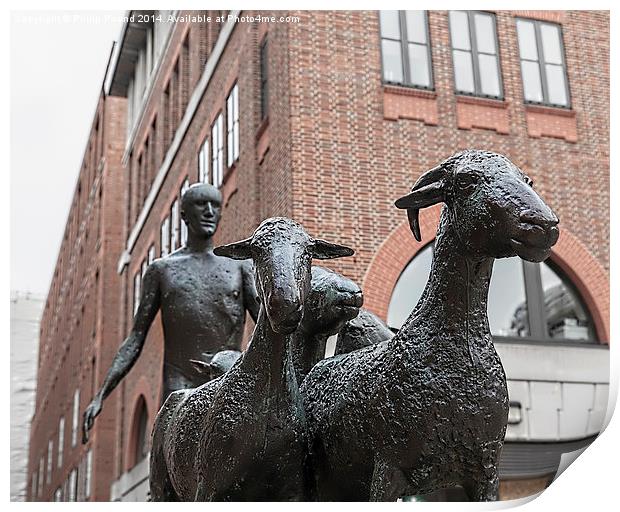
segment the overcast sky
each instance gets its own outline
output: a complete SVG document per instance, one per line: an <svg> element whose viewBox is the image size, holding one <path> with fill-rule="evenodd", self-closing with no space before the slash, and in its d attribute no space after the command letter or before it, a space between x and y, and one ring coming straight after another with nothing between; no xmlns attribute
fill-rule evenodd
<svg viewBox="0 0 620 512"><path fill-rule="evenodd" d="M11 289L47 294L76 181L112 44L120 35L122 11L37 11L20 12L13 11L11 15L10 54L11 117L10 121L11 153Z"/></svg>

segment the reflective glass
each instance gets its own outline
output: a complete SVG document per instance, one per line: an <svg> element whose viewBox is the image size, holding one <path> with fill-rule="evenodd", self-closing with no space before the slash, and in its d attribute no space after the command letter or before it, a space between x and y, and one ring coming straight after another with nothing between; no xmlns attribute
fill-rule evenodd
<svg viewBox="0 0 620 512"><path fill-rule="evenodd" d="M470 50L471 49L469 33L468 18L467 13L463 11L450 11L449 16L449 21L452 45L454 49Z"/></svg>
<svg viewBox="0 0 620 512"><path fill-rule="evenodd" d="M498 72L497 57L493 55L478 54L480 76L481 92L484 94L497 97L500 96L500 86Z"/></svg>
<svg viewBox="0 0 620 512"><path fill-rule="evenodd" d="M521 20L517 20L517 26L519 50L521 59L538 60L537 48L534 25L532 22Z"/></svg>
<svg viewBox="0 0 620 512"><path fill-rule="evenodd" d="M396 39L400 39L400 34L399 15L398 11L394 10L390 10L388 11L380 11L380 20L381 36L387 38Z"/></svg>
<svg viewBox="0 0 620 512"><path fill-rule="evenodd" d="M427 47L416 44L408 44L409 65L412 84L426 87L430 87L430 78L429 71Z"/></svg>
<svg viewBox="0 0 620 512"><path fill-rule="evenodd" d="M385 81L403 83L402 57L401 56L401 46L399 42L386 40L382 40L383 73Z"/></svg>
<svg viewBox="0 0 620 512"><path fill-rule="evenodd" d="M544 62L551 64L562 64L562 54L560 40L560 32L558 26L547 24L540 24L540 32L542 44Z"/></svg>
<svg viewBox="0 0 620 512"><path fill-rule="evenodd" d="M540 267L545 309L546 324L548 337L553 339L586 340L591 340L590 328L591 324L587 311L576 296L551 267L544 263Z"/></svg>
<svg viewBox="0 0 620 512"><path fill-rule="evenodd" d="M457 50L453 50L453 57L456 88L459 92L468 92L472 93L475 92L471 53Z"/></svg>
<svg viewBox="0 0 620 512"><path fill-rule="evenodd" d="M479 52L494 54L496 53L495 38L495 30L492 15L476 13L474 16L474 21L476 33L476 40L477 48Z"/></svg>
<svg viewBox="0 0 620 512"><path fill-rule="evenodd" d="M427 42L426 37L425 12L421 10L416 10L412 11L406 11L407 38L409 42L413 42L425 44Z"/></svg>
<svg viewBox="0 0 620 512"><path fill-rule="evenodd" d="M562 66L547 64L545 68L547 79L548 99L549 103L557 105L567 105L567 101L565 81L564 71Z"/></svg>
<svg viewBox="0 0 620 512"><path fill-rule="evenodd" d="M542 88L541 84L539 64L537 62L525 61L521 61L521 64L524 92L525 101L542 102L543 100Z"/></svg>
<svg viewBox="0 0 620 512"><path fill-rule="evenodd" d="M431 243L417 254L415 258L410 262L402 273L393 291L388 309L387 320L387 324L391 327L400 328L404 322L413 310L422 294L430 273L433 252Z"/></svg>
<svg viewBox="0 0 620 512"><path fill-rule="evenodd" d="M488 304L488 316L492 335L522 337L530 335L524 279L521 260L517 257L495 260L489 291Z"/></svg>

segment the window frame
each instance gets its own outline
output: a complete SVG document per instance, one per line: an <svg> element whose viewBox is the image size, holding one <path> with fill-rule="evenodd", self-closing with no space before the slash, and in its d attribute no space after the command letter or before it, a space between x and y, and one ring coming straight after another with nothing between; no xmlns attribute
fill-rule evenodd
<svg viewBox="0 0 620 512"><path fill-rule="evenodd" d="M525 300L528 317L529 336L500 335L491 333L493 342L532 344L550 346L569 346L596 347L607 348L605 344L601 342L594 324L593 316L577 287L560 267L550 257L542 262L535 263L520 259L519 262L521 266ZM563 284L574 297L578 304L584 308L588 321L588 339L551 338L548 334L541 271L543 263L553 271ZM430 247L431 256L434 261L435 243L435 238L418 250L403 268L395 284L394 289L404 272L423 251ZM393 330L398 328L391 325L387 326ZM392 297L388 304L388 315Z"/></svg>
<svg viewBox="0 0 620 512"><path fill-rule="evenodd" d="M469 52L471 56L474 85L474 92L460 91L457 89L456 70L454 63L454 50L451 24L448 13L448 29L450 45L450 55L452 63L454 86L454 93L457 95L503 101L505 100L505 96L500 49L497 26L497 18L494 12L475 10L462 10L467 16L468 32L470 40L470 48ZM474 17L477 13L489 16L493 21L493 35L495 44L497 64L498 82L500 94L496 96L491 95L481 92L481 80L478 56L479 55L478 48ZM468 51L460 49L456 48L457 51ZM482 52L483 55L492 55L487 53ZM457 12L460 10L452 10Z"/></svg>
<svg viewBox="0 0 620 512"><path fill-rule="evenodd" d="M201 183L211 183L210 174L210 140L209 136L206 136L203 141L199 149L198 156L198 181Z"/></svg>
<svg viewBox="0 0 620 512"><path fill-rule="evenodd" d="M561 24L531 18L519 17L515 17L515 30L517 37L517 45L520 68L523 97L524 104L533 105L572 110L572 101L567 70L566 54L564 42L564 30ZM545 67L544 53L542 47L542 37L540 31L541 25L548 25L557 27L559 35L560 54L562 61L561 65L563 72L565 93L567 101L566 105L556 104L549 101L547 74ZM532 62L536 62L540 73L541 89L543 100L540 102L526 99L525 86L522 61ZM538 60L523 59L520 54L518 21L528 22L533 24L535 41Z"/></svg>
<svg viewBox="0 0 620 512"><path fill-rule="evenodd" d="M239 93L238 82L235 82L230 90L226 100L226 121L227 159L227 167L230 168L239 160L240 147L239 140L240 136L239 131L240 118L239 111Z"/></svg>
<svg viewBox="0 0 620 512"><path fill-rule="evenodd" d="M221 188L224 182L224 143L223 114L221 110L216 116L211 126L211 161L212 185L219 189Z"/></svg>
<svg viewBox="0 0 620 512"><path fill-rule="evenodd" d="M428 10L421 10L424 14L424 22L426 34L426 44L414 43L420 46L426 46L429 77L429 86L418 85L411 82L411 72L409 62L408 40L406 14L407 10L397 10L399 20L400 40L384 37L381 34L381 26L380 11L377 11L379 31L379 48L381 56L381 80L384 85L393 85L429 91L435 91L432 54L432 48L428 15ZM401 48L401 62L403 74L403 82L385 80L384 69L383 47L382 43L384 39L391 41L399 41Z"/></svg>

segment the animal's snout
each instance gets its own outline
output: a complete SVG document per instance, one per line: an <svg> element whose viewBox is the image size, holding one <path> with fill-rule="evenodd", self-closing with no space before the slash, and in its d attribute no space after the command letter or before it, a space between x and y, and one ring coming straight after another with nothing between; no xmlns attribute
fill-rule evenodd
<svg viewBox="0 0 620 512"><path fill-rule="evenodd" d="M549 210L550 211L544 213L535 211L530 209L526 209L528 210L523 210L520 214L520 221L538 226L539 226L546 230L556 227L559 222L558 218L553 211Z"/></svg>
<svg viewBox="0 0 620 512"><path fill-rule="evenodd" d="M300 322L303 316L303 306L298 295L292 294L288 294L284 296L282 294L276 293L267 300L268 315L272 321L272 326L276 332L287 333L294 331Z"/></svg>

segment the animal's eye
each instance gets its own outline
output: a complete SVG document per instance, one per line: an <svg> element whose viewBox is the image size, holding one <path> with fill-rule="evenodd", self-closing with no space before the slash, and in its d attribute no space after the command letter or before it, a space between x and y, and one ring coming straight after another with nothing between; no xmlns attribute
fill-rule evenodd
<svg viewBox="0 0 620 512"><path fill-rule="evenodd" d="M471 189L476 186L476 182L474 176L467 174L459 174L456 179L457 185L461 190L467 190Z"/></svg>

